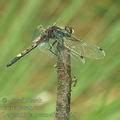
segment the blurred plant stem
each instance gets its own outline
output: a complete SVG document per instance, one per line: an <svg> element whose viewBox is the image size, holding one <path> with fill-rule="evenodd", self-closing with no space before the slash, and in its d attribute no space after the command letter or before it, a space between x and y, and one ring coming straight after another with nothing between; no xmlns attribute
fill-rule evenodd
<svg viewBox="0 0 120 120"><path fill-rule="evenodd" d="M57 48L58 52L57 67L58 80L57 89L57 94L56 107L56 111L55 120L69 120L70 118L70 111L71 95L71 86L72 82L71 73L71 64L70 55L70 51L63 46L62 48L61 46L58 42Z"/></svg>

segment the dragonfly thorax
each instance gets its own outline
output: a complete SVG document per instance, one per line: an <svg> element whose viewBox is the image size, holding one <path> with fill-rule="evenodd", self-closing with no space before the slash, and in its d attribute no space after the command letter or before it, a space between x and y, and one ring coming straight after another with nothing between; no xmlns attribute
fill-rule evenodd
<svg viewBox="0 0 120 120"><path fill-rule="evenodd" d="M53 26L49 28L48 27L47 31L46 31L49 38L54 38L52 39L56 38L57 39L67 37L71 37L71 34L74 32L72 28L67 26L66 25L64 29L63 27L63 29L57 26Z"/></svg>

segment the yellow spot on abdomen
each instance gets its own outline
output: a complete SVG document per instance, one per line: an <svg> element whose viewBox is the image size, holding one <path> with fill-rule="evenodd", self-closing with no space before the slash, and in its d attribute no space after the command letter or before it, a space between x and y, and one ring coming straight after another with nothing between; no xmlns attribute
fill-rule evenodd
<svg viewBox="0 0 120 120"><path fill-rule="evenodd" d="M21 53L17 55L17 57L21 57L22 56Z"/></svg>

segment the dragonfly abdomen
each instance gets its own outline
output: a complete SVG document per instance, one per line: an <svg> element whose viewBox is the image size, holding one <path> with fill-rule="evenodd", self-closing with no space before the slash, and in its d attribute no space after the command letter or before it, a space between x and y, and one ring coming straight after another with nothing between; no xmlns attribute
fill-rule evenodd
<svg viewBox="0 0 120 120"><path fill-rule="evenodd" d="M34 49L39 45L37 44L33 44L33 45L20 53L14 58L6 65L8 67L14 64L15 63L24 56Z"/></svg>

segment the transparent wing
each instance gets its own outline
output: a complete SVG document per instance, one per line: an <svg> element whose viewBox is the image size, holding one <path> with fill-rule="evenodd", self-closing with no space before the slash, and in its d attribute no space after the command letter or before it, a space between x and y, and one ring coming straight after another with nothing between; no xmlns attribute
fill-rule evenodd
<svg viewBox="0 0 120 120"><path fill-rule="evenodd" d="M36 42L36 40L35 42L36 38L43 35L46 29L46 28L41 25L38 25L40 26L36 26L38 27L34 30L32 39L33 43Z"/></svg>
<svg viewBox="0 0 120 120"><path fill-rule="evenodd" d="M67 38L64 42L65 46L66 47L71 50L72 53L76 55L78 55L83 58L84 57L95 59L100 59L104 58L105 54L104 50L101 48L95 45L91 45L87 43L82 40L79 40L74 37L72 37L72 38L68 40Z"/></svg>

